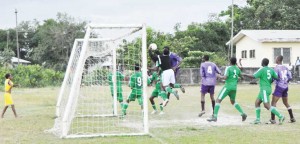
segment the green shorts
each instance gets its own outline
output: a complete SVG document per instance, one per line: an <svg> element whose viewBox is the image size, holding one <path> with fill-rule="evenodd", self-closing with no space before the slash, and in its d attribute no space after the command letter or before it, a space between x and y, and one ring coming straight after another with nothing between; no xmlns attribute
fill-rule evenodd
<svg viewBox="0 0 300 144"><path fill-rule="evenodd" d="M139 105L143 105L143 101L142 94L141 92L132 91L128 97L127 99L130 101L135 101L135 99L137 99L139 104Z"/></svg>
<svg viewBox="0 0 300 144"><path fill-rule="evenodd" d="M236 88L225 87L225 85L220 92L217 98L220 100L222 100L227 96L231 97L230 98L230 100L235 100L236 96Z"/></svg>
<svg viewBox="0 0 300 144"><path fill-rule="evenodd" d="M260 91L257 97L257 99L261 100L263 103L269 103L270 102L270 98L269 97L271 93L271 89L269 88L260 88Z"/></svg>
<svg viewBox="0 0 300 144"><path fill-rule="evenodd" d="M158 97L160 92L160 90L154 89L151 95L153 97Z"/></svg>

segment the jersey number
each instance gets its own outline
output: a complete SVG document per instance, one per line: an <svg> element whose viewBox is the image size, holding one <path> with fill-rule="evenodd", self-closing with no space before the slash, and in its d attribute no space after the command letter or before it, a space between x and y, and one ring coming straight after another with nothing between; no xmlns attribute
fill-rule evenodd
<svg viewBox="0 0 300 144"><path fill-rule="evenodd" d="M237 73L235 69L233 72L234 72L233 78L236 78L237 77Z"/></svg>
<svg viewBox="0 0 300 144"><path fill-rule="evenodd" d="M282 72L281 70L281 78L282 80L286 80L287 78L287 70L283 70Z"/></svg>
<svg viewBox="0 0 300 144"><path fill-rule="evenodd" d="M208 66L207 71L207 73L212 74L212 70L211 66Z"/></svg>
<svg viewBox="0 0 300 144"><path fill-rule="evenodd" d="M271 75L270 70L267 70L267 79L271 79Z"/></svg>
<svg viewBox="0 0 300 144"><path fill-rule="evenodd" d="M141 77L137 77L137 84L138 86L142 86L142 81Z"/></svg>

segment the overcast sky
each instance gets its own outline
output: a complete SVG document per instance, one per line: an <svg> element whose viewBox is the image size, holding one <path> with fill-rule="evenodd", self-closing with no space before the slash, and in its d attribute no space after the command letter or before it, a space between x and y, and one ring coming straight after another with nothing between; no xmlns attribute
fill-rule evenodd
<svg viewBox="0 0 300 144"><path fill-rule="evenodd" d="M179 22L181 23L183 28L192 22L206 22L210 13L218 13L221 11L226 9L230 5L232 0L1 0L0 19L0 28L2 29L15 27L15 15L14 10L18 9L18 22L36 19L40 21L51 18L56 18L57 12L64 12L78 19L90 21L93 23L103 23L101 24L114 23L128 24L137 23L146 23L147 25L152 27L156 30L167 32L172 32L175 24ZM234 0L235 4L244 5L246 0Z"/></svg>

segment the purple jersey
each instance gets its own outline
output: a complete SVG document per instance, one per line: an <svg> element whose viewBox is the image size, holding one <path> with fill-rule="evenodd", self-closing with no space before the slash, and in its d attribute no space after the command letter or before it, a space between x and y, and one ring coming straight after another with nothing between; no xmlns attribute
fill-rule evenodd
<svg viewBox="0 0 300 144"><path fill-rule="evenodd" d="M175 67L178 63L182 61L182 58L175 53L170 52L170 56L169 54L170 57L171 67Z"/></svg>
<svg viewBox="0 0 300 144"><path fill-rule="evenodd" d="M216 85L216 80L217 74L216 76L217 72L219 75L221 72L219 68L217 67L215 63L211 62L202 62L200 68L200 73L202 78L201 82L202 80L202 85L204 85L211 86Z"/></svg>
<svg viewBox="0 0 300 144"><path fill-rule="evenodd" d="M278 79L276 81L276 85L279 87L283 88L287 88L288 86L288 81L292 79L292 77L291 73L286 66L282 65L277 65L274 69L278 76Z"/></svg>

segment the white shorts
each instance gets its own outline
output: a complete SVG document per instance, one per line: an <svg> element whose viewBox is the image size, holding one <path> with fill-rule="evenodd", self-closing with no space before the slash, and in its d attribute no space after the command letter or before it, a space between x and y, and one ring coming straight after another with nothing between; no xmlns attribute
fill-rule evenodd
<svg viewBox="0 0 300 144"><path fill-rule="evenodd" d="M174 71L171 69L169 69L162 72L162 82L163 86L168 86L170 83L175 84L175 78Z"/></svg>

